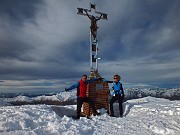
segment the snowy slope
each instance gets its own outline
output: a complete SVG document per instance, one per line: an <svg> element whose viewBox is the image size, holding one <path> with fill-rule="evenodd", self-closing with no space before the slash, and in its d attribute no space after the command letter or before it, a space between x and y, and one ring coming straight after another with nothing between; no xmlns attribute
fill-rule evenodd
<svg viewBox="0 0 180 135"><path fill-rule="evenodd" d="M26 103L41 101L58 101L62 102L67 101L76 100L76 91L73 91L69 92L61 92L58 94L50 96L39 96L30 98L30 97L25 96L21 96L21 95L14 98L6 98L5 97L4 102L28 102Z"/></svg>
<svg viewBox="0 0 180 135"><path fill-rule="evenodd" d="M72 135L76 134L95 135L154 135L180 135L180 101L170 101L166 99L161 99L149 97L134 100L130 100L124 103L124 110L125 110L123 118L109 117L103 110L100 110L102 114L101 116L94 116L91 120L84 118L79 119L81 120L74 120L67 116L72 116L76 111L76 105L65 106L43 105L36 105L14 106L0 106L0 113L1 114L0 121L0 134L3 135ZM115 114L118 115L118 111L117 104L115 104Z"/></svg>

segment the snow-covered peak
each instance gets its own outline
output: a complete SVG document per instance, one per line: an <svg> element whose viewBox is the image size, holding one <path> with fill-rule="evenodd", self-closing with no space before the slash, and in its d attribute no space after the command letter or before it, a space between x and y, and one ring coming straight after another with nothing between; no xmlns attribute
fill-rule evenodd
<svg viewBox="0 0 180 135"><path fill-rule="evenodd" d="M69 92L60 92L60 93L55 95L47 96L44 95L30 98L30 97L25 96L21 96L21 95L14 98L5 98L4 101L9 102L24 102L28 103L32 102L45 101L55 101L62 102L74 100L76 99L76 91L73 91Z"/></svg>

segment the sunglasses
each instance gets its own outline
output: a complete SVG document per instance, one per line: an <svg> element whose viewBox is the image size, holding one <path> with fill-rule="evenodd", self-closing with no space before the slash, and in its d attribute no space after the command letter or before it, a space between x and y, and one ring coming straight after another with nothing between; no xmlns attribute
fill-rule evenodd
<svg viewBox="0 0 180 135"><path fill-rule="evenodd" d="M116 79L118 78L113 78Z"/></svg>

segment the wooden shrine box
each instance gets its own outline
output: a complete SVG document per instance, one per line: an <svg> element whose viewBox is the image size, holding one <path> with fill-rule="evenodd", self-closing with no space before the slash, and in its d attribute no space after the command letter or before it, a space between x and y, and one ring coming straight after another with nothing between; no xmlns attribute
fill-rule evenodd
<svg viewBox="0 0 180 135"><path fill-rule="evenodd" d="M88 97L92 100L93 100L94 104L95 104L95 108L98 109L104 108L104 109L108 110L109 105L108 104L108 100L109 88L108 83L101 81L97 80L99 81L96 81L87 85L87 93L86 93ZM89 104L84 102L83 105L83 113L88 116L92 115L93 113L92 109L89 105ZM96 72L92 74L91 74L89 78L89 79L95 75L96 78L102 77Z"/></svg>

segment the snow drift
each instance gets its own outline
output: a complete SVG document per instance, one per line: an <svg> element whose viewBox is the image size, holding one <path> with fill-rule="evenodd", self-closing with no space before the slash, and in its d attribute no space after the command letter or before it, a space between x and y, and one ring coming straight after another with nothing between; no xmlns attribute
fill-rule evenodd
<svg viewBox="0 0 180 135"><path fill-rule="evenodd" d="M151 97L147 97L133 100L129 100L123 103L124 109L124 117L122 118L110 117L105 113L103 109L99 110L103 115L97 116L92 116L91 120L84 118L80 118L80 120L73 120L70 116L74 115L76 111L76 105L65 106L45 105L35 105L13 106L1 106L0 109L1 116L0 119L0 135L21 135L19 134L27 135L72 135L76 134L97 135L114 135L152 135L180 135L180 101L172 101L165 99L160 99ZM119 105L115 104L115 115L118 116L118 106Z"/></svg>

